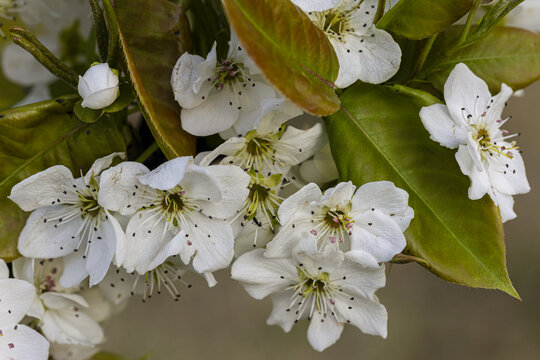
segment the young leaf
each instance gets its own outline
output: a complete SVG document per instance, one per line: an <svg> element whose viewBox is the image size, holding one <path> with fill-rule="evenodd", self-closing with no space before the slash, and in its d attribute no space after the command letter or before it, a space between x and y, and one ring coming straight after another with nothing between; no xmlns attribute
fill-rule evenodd
<svg viewBox="0 0 540 360"><path fill-rule="evenodd" d="M180 118L180 108L176 102L170 84L170 78L174 65L182 53L190 48L189 25L184 13L180 7L166 0L115 0L115 8L118 24L121 46L133 86L137 94L137 99L146 121L161 149L168 158L173 158L184 155L195 155L195 138L182 130Z"/></svg>
<svg viewBox="0 0 540 360"><path fill-rule="evenodd" d="M455 150L444 148L430 139L419 118L420 105L429 105L429 96L420 95L418 90L407 92L401 89L401 93L407 93L415 96L404 95L382 86L359 84L345 91L341 97L343 109L327 119L331 148L342 180L350 180L358 186L370 181L389 180L409 193L409 205L415 210L415 216L406 234L408 244L407 254L426 260L428 269L443 279L468 286L502 290L513 296L519 297L507 275L503 229L498 210L488 196L476 201L468 199L469 178L462 174L455 159Z"/></svg>
<svg viewBox="0 0 540 360"><path fill-rule="evenodd" d="M20 181L53 165L63 164L72 170L76 176L81 170L85 172L97 158L119 151L125 151L125 144L122 134L122 125L106 117L92 125L81 123L71 112L78 97L70 96L13 109L0 113L0 173L0 241L0 257L8 260L17 257L17 243L18 235L24 225L28 214L19 209L17 205L7 198L13 186Z"/></svg>
<svg viewBox="0 0 540 360"><path fill-rule="evenodd" d="M99 109L93 109L81 106L83 100L79 100L75 105L73 110L75 114L79 120L85 123L92 123L98 120L103 114L103 110Z"/></svg>
<svg viewBox="0 0 540 360"><path fill-rule="evenodd" d="M339 69L338 61L332 46L324 34L312 24L311 20L288 0L224 0L225 9L231 24L242 44L269 81L290 100L308 112L315 115L330 115L339 109L339 99L333 89L332 83L337 77Z"/></svg>
<svg viewBox="0 0 540 360"><path fill-rule="evenodd" d="M438 90L443 88L447 77L456 64L463 62L477 75L487 82L490 89L493 93L500 91L501 83L505 83L515 90L523 88L527 86L540 78L540 35L522 29L507 27L496 27L485 38L449 55L445 55L446 50L450 48L457 40L461 33L462 27L454 27L439 35L432 49L432 53L419 77L428 78Z"/></svg>
<svg viewBox="0 0 540 360"><path fill-rule="evenodd" d="M377 27L391 32L397 35L406 37L410 39L424 39L445 29L466 14L471 8L474 0L401 0L385 14L377 24Z"/></svg>

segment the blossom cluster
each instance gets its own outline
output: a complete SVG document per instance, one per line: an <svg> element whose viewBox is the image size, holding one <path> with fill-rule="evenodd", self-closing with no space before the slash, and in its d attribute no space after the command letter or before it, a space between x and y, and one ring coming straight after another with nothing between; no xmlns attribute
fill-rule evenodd
<svg viewBox="0 0 540 360"><path fill-rule="evenodd" d="M29 215L16 243L21 257L7 264L0 258L0 359L91 359L106 339L102 324L125 307L127 300L135 296L145 302L157 294L168 293L177 302L181 297L181 286L191 287L184 276L189 273L204 278L210 288L218 284L213 273L230 267L231 275L256 300L270 297L274 305L266 324L277 325L288 333L297 321L309 320L307 339L314 349L321 352L338 341L347 323L368 334L386 337L388 314L375 293L386 283L385 266L407 248L405 234L415 215L408 193L390 181L382 180L358 184L339 177L323 119L305 113L271 85L232 29L227 54L221 58L215 42L206 57L185 53L178 59L170 76L170 87L181 110L181 129L197 137L213 136L218 145L196 155L171 158L151 170L145 161L129 161L124 151L97 158L86 173L75 174L65 165L56 165L36 173L14 185L8 198ZM501 128L511 118L503 118L502 112L513 91L503 83L499 94L492 96L486 83L462 62L453 67L444 87L444 102L422 107L418 115L431 139L445 147L458 150L455 155L460 171L472 181L467 196L474 201L489 195L504 221L515 218L513 196L531 191L515 135ZM401 67L402 50L391 34L375 26L379 0L291 0L329 40L340 64L335 86L344 89L357 82L381 84L391 79ZM105 63L93 63L77 81L81 108L100 111L112 105L120 96L120 72ZM17 62L10 49L3 53L3 62Z"/></svg>

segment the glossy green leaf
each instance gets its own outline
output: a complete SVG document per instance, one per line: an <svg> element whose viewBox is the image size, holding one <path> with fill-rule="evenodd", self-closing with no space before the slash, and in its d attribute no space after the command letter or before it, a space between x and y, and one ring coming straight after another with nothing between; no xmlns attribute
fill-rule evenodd
<svg viewBox="0 0 540 360"><path fill-rule="evenodd" d="M343 110L330 117L327 122L332 152L342 180L350 180L357 185L372 181L389 180L409 193L409 205L415 210L415 216L406 234L408 244L406 253L427 261L423 265L443 279L468 286L502 290L513 296L518 296L508 277L506 267L503 229L498 210L488 196L476 201L468 200L467 191L470 183L468 177L462 174L455 159L455 150L448 149L429 139L429 133L424 129L418 114L422 105L430 104L429 98L419 94L417 89L407 94L398 93L387 87L363 84L354 86L346 91L341 97Z"/></svg>
<svg viewBox="0 0 540 360"><path fill-rule="evenodd" d="M420 76L429 78L438 89L442 89L449 74L456 64L463 62L477 75L487 82L492 92L498 92L503 82L515 90L523 88L540 78L540 35L521 29L506 27L495 27L487 37L450 55L445 55L446 50L454 44L460 36L462 27L454 27L439 35L425 67Z"/></svg>
<svg viewBox="0 0 540 360"><path fill-rule="evenodd" d="M305 14L288 0L224 0L225 9L231 24L242 44L269 81L283 94L294 103L310 113L316 115L327 115L336 112L339 108L339 99L334 92L332 83L337 77L339 66L338 61L332 46L323 32L316 28Z"/></svg>
<svg viewBox="0 0 540 360"><path fill-rule="evenodd" d="M7 199L12 187L20 181L51 166L61 164L68 167L77 175L81 170L85 172L97 158L119 151L125 151L125 144L122 135L122 125L105 116L99 121L91 125L82 123L73 115L72 110L78 97L70 96L13 109L0 113L0 215L0 257L8 260L17 257L16 247L18 235L24 224L28 214L19 209L16 204Z"/></svg>
<svg viewBox="0 0 540 360"><path fill-rule="evenodd" d="M185 155L195 155L195 138L182 130L180 118L180 106L176 103L170 84L170 78L174 65L183 52L190 49L190 42L189 25L184 13L180 7L166 0L115 0L115 10L118 23L121 46L132 83L137 95L137 99L146 121L161 149L168 158L172 158Z"/></svg>
<svg viewBox="0 0 540 360"><path fill-rule="evenodd" d="M377 27L391 32L397 35L406 37L412 39L424 39L445 29L466 14L471 8L474 0L401 0L386 13L377 24Z"/></svg>
<svg viewBox="0 0 540 360"><path fill-rule="evenodd" d="M113 113L122 110L131 104L134 99L131 85L127 83L119 85L119 94L116 100L110 105L102 109L105 113Z"/></svg>
<svg viewBox="0 0 540 360"><path fill-rule="evenodd" d="M103 110L99 109L93 109L85 107L82 106L82 100L79 100L75 105L73 110L75 114L79 120L85 123L93 123L97 121L103 114Z"/></svg>

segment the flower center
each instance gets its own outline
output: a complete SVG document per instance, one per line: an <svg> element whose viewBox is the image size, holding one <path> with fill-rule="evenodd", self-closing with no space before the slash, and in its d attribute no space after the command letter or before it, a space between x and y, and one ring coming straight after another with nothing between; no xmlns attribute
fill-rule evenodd
<svg viewBox="0 0 540 360"><path fill-rule="evenodd" d="M328 239L333 245L338 241L342 244L347 236L348 235L352 235L351 230L355 221L350 218L348 212L350 205L343 207L337 206L334 208L323 207L321 215L315 215L314 211L312 212L313 220L317 221L317 225L310 232L315 236L320 246L325 244L320 242L321 239Z"/></svg>
<svg viewBox="0 0 540 360"><path fill-rule="evenodd" d="M502 141L517 135L509 135L508 131L505 130L498 131L497 132L498 135L492 136L489 131L485 125L477 126L471 125L473 129L472 137L478 144L481 156L484 160L489 156L493 156L493 154L504 156L511 159L513 156L512 150L516 150L520 148L517 147L515 142L512 142L510 147L499 145L497 144L497 140Z"/></svg>
<svg viewBox="0 0 540 360"><path fill-rule="evenodd" d="M83 217L92 217L92 218L96 217L100 214L101 208L97 201L97 194L95 198L93 194L89 195L85 195L78 193L79 198L82 203L80 207Z"/></svg>
<svg viewBox="0 0 540 360"><path fill-rule="evenodd" d="M214 78L216 88L220 91L224 88L225 84L234 81L244 82L244 79L242 65L235 62L231 60L225 60L217 65L217 75L215 79Z"/></svg>
<svg viewBox="0 0 540 360"><path fill-rule="evenodd" d="M337 12L329 11L324 14L323 18L324 22L322 26L322 30L326 32L327 34L332 35L341 35L347 28L346 14L341 12Z"/></svg>

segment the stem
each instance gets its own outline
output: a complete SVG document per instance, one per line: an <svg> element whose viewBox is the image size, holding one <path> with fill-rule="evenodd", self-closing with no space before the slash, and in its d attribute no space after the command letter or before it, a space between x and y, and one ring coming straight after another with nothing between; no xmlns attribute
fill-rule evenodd
<svg viewBox="0 0 540 360"><path fill-rule="evenodd" d="M65 65L40 43L39 45L22 37L14 36L13 38L13 42L33 55L36 60L38 61L53 74L63 80L71 86L76 89L78 82L78 74L76 73Z"/></svg>
<svg viewBox="0 0 540 360"><path fill-rule="evenodd" d="M481 0L475 0L471 9L468 16L467 20L460 38L457 43L454 47L452 51L455 51L460 48L460 47L466 40L475 17L476 13L477 10L481 2Z"/></svg>
<svg viewBox="0 0 540 360"><path fill-rule="evenodd" d="M375 24L381 19L384 14L386 2L385 0L379 0L377 11L374 21Z"/></svg>
<svg viewBox="0 0 540 360"><path fill-rule="evenodd" d="M438 35L439 34L435 34L429 38L428 39L419 57L418 62L414 70L413 75L413 76L419 72L422 68L429 54L436 39Z"/></svg>
<svg viewBox="0 0 540 360"><path fill-rule="evenodd" d="M139 156L135 161L137 162L144 163L152 154L156 152L159 148L158 144L155 142L154 142L140 155Z"/></svg>
<svg viewBox="0 0 540 360"><path fill-rule="evenodd" d="M89 0L94 19L97 42L99 52L101 61L105 61L107 57L108 39L108 33L107 28L105 23L105 19L102 11L97 0Z"/></svg>

